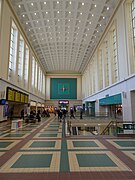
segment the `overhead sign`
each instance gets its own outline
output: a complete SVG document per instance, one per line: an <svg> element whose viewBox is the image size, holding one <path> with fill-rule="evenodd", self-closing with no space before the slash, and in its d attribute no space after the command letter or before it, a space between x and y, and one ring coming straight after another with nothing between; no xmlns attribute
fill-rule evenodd
<svg viewBox="0 0 135 180"><path fill-rule="evenodd" d="M14 89L10 87L7 87L6 96L6 100L9 101L17 102L22 103L28 103L29 97L28 99L29 96L28 95L24 93Z"/></svg>

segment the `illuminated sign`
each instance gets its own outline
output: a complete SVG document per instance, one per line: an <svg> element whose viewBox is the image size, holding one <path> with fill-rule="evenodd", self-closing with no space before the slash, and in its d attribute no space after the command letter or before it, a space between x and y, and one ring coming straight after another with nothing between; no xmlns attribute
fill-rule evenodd
<svg viewBox="0 0 135 180"><path fill-rule="evenodd" d="M60 99L59 104L69 104L69 101L67 100L61 100Z"/></svg>
<svg viewBox="0 0 135 180"><path fill-rule="evenodd" d="M26 94L12 88L8 87L7 86L6 96L6 100L9 101L19 102L24 103L28 103L29 96Z"/></svg>

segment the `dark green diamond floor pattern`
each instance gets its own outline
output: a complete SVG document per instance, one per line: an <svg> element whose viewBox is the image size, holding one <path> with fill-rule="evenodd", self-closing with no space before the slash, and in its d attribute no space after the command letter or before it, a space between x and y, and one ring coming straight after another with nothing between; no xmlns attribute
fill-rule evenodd
<svg viewBox="0 0 135 180"><path fill-rule="evenodd" d="M3 137L22 137L26 134L9 134L5 136Z"/></svg>
<svg viewBox="0 0 135 180"><path fill-rule="evenodd" d="M9 146L9 145L13 143L14 142L0 142L0 148L5 148Z"/></svg>
<svg viewBox="0 0 135 180"><path fill-rule="evenodd" d="M24 154L26 155L21 155L21 157L10 167L13 168L49 168L51 163L52 158L52 154Z"/></svg>
<svg viewBox="0 0 135 180"><path fill-rule="evenodd" d="M117 167L117 165L105 154L76 154L76 155L78 162L79 166L82 167Z"/></svg>
<svg viewBox="0 0 135 180"><path fill-rule="evenodd" d="M39 137L57 137L57 134L40 134Z"/></svg>
<svg viewBox="0 0 135 180"><path fill-rule="evenodd" d="M135 141L129 141L123 140L125 141L113 141L120 146L125 147L135 147Z"/></svg>
<svg viewBox="0 0 135 180"><path fill-rule="evenodd" d="M48 147L55 147L55 141L46 142L42 141L35 141L37 142L33 142L30 146L31 148L35 148Z"/></svg>
<svg viewBox="0 0 135 180"><path fill-rule="evenodd" d="M98 147L98 145L93 141L73 141L73 146L76 147Z"/></svg>

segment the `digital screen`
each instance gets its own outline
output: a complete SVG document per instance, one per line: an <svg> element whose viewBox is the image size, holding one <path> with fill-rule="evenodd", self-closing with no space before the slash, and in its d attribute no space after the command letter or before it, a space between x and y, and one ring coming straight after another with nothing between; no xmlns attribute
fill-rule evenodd
<svg viewBox="0 0 135 180"><path fill-rule="evenodd" d="M21 98L21 96L20 92L16 91L15 94L15 100L16 102L20 102Z"/></svg>
<svg viewBox="0 0 135 180"><path fill-rule="evenodd" d="M5 105L6 104L6 100L5 99L1 99L0 101L0 105Z"/></svg>
<svg viewBox="0 0 135 180"><path fill-rule="evenodd" d="M28 96L29 97L28 95L19 91L9 87L7 87L6 98L7 101L12 101L17 102L28 103L28 98L29 100Z"/></svg>
<svg viewBox="0 0 135 180"><path fill-rule="evenodd" d="M21 102L23 102L24 104L25 100L25 95L23 94L21 94Z"/></svg>
<svg viewBox="0 0 135 180"><path fill-rule="evenodd" d="M7 98L5 98L9 101L14 101L15 99L15 91L13 89L9 88L7 90Z"/></svg>
<svg viewBox="0 0 135 180"><path fill-rule="evenodd" d="M28 95L25 95L25 103L28 103Z"/></svg>

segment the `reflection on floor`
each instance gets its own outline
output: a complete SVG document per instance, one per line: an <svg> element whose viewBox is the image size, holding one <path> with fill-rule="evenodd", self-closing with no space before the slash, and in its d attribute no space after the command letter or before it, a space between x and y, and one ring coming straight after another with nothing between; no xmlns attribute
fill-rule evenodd
<svg viewBox="0 0 135 180"><path fill-rule="evenodd" d="M65 137L64 123L60 123L57 118L53 117L44 119L39 123L25 125L22 129L10 131L9 126L0 127L0 180L6 180L11 179L17 180L21 179L22 180L33 179L31 180L40 179L38 180L46 179L51 180L55 179L68 180L90 180L107 179L105 180L135 179L135 139L120 138L103 136L89 136L71 137Z"/></svg>

